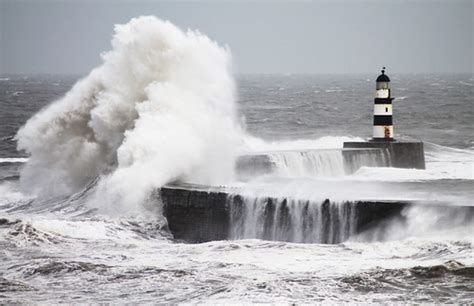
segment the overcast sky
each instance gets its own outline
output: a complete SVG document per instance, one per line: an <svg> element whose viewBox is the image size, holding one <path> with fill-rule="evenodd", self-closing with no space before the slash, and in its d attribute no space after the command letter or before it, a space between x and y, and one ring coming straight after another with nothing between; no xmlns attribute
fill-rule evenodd
<svg viewBox="0 0 474 306"><path fill-rule="evenodd" d="M100 63L100 53L109 49L114 24L125 23L133 17L144 15L153 15L170 21L182 28L198 29L220 43L229 45L233 53L235 70L241 73L372 73L384 65L394 72L473 72L473 13L473 0L417 1L400 0L380 1L262 1L90 1L0 0L0 73L85 73Z"/></svg>

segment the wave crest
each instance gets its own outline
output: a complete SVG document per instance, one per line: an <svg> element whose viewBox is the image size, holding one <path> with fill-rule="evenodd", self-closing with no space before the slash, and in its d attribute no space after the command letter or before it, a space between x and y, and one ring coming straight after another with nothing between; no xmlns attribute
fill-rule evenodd
<svg viewBox="0 0 474 306"><path fill-rule="evenodd" d="M229 179L233 176L234 149L240 129L235 116L235 84L230 72L231 60L230 52L197 31L184 32L169 22L150 16L132 19L129 23L116 26L112 44L113 49L102 55L103 63L77 84L61 99L48 106L30 119L17 135L19 149L27 151L30 157L21 174L21 182L27 192L43 196L56 196L77 191L98 175L102 177L95 202L136 208L136 203L143 201L152 189L179 178L204 183L215 183Z"/></svg>

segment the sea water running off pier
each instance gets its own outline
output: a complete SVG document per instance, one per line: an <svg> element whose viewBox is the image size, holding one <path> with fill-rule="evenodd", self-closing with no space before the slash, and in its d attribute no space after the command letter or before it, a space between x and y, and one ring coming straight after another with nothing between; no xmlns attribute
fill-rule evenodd
<svg viewBox="0 0 474 306"><path fill-rule="evenodd" d="M154 303L159 302L341 302L471 302L474 298L473 142L472 133L474 82L472 75L392 75L396 137L424 139L426 170L393 168L388 151L365 149L356 154L342 149L344 141L362 141L371 134L374 75L239 75L232 77L230 52L196 31L183 32L174 25L146 16L116 28L111 50L103 55L103 63L86 76L26 75L0 75L0 302L54 302ZM184 188L186 193L169 193L185 206L191 200L204 205L225 204L212 212L229 222L215 225L226 231L226 239L193 244L173 236L164 214L163 198L171 188ZM389 209L399 209L398 217L367 228L371 219L359 210L364 204L380 213L380 201ZM416 206L399 207L395 203L417 202ZM427 102L432 105L430 114L423 111Z"/></svg>

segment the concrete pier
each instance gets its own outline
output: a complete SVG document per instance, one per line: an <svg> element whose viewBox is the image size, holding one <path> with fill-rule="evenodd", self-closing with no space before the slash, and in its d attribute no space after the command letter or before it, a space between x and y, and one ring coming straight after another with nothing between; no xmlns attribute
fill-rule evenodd
<svg viewBox="0 0 474 306"><path fill-rule="evenodd" d="M226 205L228 195L217 190L209 191L186 188L173 187L161 188L161 196L164 206L164 214L167 219L169 228L175 239L179 239L194 243L201 242L219 240L227 240L229 231L230 217L228 208Z"/></svg>
<svg viewBox="0 0 474 306"><path fill-rule="evenodd" d="M244 237L233 237L232 220L235 214L241 214L244 209L244 198L239 195L230 196L226 193L215 190L193 190L186 188L173 187L161 189L161 197L164 203L164 211L168 221L168 225L175 239L181 239L188 242L202 242L218 240L224 240ZM330 243L338 243L348 238L350 232L344 233L339 233L343 222L349 223L350 214L354 216L355 221L353 233L358 233L375 226L388 218L401 216L401 211L411 203L407 202L375 201L364 201L346 202L339 204L342 210L353 210L341 218L341 212L335 209L330 200L326 199L320 206L322 226L313 224L314 230L322 228L321 240L310 242ZM292 223L287 211L288 201L277 207L278 198L266 197L258 203L266 207L261 208L265 210L264 218L260 221L269 225L262 224L262 229L269 228L272 222L279 222L279 231L290 231L289 227L298 225ZM296 242L282 232L279 239L271 239L268 233L263 233L260 238L270 240L279 240ZM303 206L310 203L302 203Z"/></svg>
<svg viewBox="0 0 474 306"><path fill-rule="evenodd" d="M389 220L396 219L403 222L406 218L402 212L404 209L418 205L425 205L426 208L439 206L422 204L411 201L367 200L336 202L327 199L321 203L316 203L304 200L285 199L268 197L250 199L237 193L232 193L216 187L191 186L169 186L161 189L161 198L164 204L164 213L174 238L193 243L220 240L253 238L308 243L339 243L347 240L350 236L384 226ZM474 207L464 207L442 206L443 214L453 212L469 221L474 223Z"/></svg>
<svg viewBox="0 0 474 306"><path fill-rule="evenodd" d="M426 168L425 164L424 149L423 142L414 140L395 140L391 141L379 140L372 140L365 142L344 142L344 148L372 148L385 149L389 151L392 166L398 168L407 168L424 169Z"/></svg>

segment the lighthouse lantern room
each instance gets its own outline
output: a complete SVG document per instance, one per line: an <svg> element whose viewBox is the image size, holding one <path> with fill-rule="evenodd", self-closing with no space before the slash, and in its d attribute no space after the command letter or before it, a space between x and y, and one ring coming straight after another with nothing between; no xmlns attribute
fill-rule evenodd
<svg viewBox="0 0 474 306"><path fill-rule="evenodd" d="M390 88L390 81L389 77L385 73L385 67L382 68L382 74L377 77L376 82L376 90L374 102L374 115L373 138L374 141L393 141L394 139L392 113L392 102L393 98L391 97Z"/></svg>

